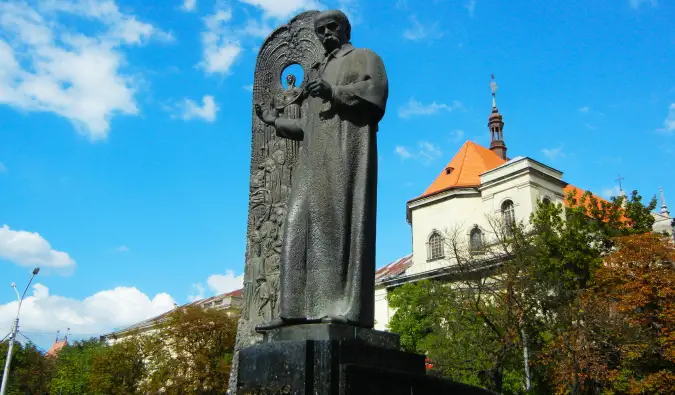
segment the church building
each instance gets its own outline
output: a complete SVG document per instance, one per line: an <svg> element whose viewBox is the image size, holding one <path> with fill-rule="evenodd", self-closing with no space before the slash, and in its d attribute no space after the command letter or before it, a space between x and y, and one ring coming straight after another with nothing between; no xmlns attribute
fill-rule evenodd
<svg viewBox="0 0 675 395"><path fill-rule="evenodd" d="M506 225L515 221L527 223L538 202L565 203L565 196L571 191L579 198L586 192L563 180L563 172L526 156L508 157L503 131L504 127L503 117L498 110L495 97L496 84L492 81L492 110L488 118L488 126L491 142L488 148L470 141L466 141L429 187L420 195L409 200L406 205L406 218L412 229L412 253L379 269L376 274L375 313L376 329L385 331L394 312L387 303L387 292L404 283L434 278L452 278L453 264L448 256L446 237L449 228L455 238L462 239L471 250L477 250L492 237L494 225L489 218L496 218ZM654 231L672 233L671 218L661 190L661 211L653 214L655 218ZM482 264L489 265L495 263L487 261Z"/></svg>

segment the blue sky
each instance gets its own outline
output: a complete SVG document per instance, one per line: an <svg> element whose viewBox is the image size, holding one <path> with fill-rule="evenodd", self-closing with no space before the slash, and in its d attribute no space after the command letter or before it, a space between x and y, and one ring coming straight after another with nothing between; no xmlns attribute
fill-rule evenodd
<svg viewBox="0 0 675 395"><path fill-rule="evenodd" d="M466 139L488 145L487 117L490 111L490 74L494 72L499 86L497 101L505 122L504 134L509 156L530 156L564 172L564 180L606 196L615 193L617 173L623 176L625 189L636 189L649 198L661 187L675 205L675 184L668 169L675 156L675 82L671 76L675 60L674 3L645 0L587 1L567 0L503 2L482 0L420 2L357 0L231 0L165 0L160 3L123 0L9 1L0 4L0 332L8 332L16 307L10 281L23 288L34 265L43 267L22 313L22 328L44 346L59 328L81 336L98 334L135 322L192 299L230 290L240 283L244 256L250 146L251 87L257 48L272 29L304 9L341 7L353 20L353 44L375 50L385 62L390 81L388 109L379 131L380 157L377 258L379 267L410 252L410 229L405 220L405 202L423 192Z"/></svg>

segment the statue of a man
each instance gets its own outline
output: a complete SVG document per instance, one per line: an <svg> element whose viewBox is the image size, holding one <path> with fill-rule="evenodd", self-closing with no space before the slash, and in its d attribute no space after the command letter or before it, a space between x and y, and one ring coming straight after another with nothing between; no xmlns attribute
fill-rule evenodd
<svg viewBox="0 0 675 395"><path fill-rule="evenodd" d="M374 326L374 295L377 165L378 159L376 137L379 122L384 115L388 93L388 82L383 62L378 55L367 49L355 49L350 42L351 26L345 14L339 11L326 11L317 15L314 22L315 33L327 52L324 60L310 68L306 88L308 106L301 119L279 118L277 110L256 105L256 113L266 124L274 126L278 136L303 142L294 176L288 208L280 260L280 316L257 327L261 331L287 325L321 322L341 323L370 328Z"/></svg>

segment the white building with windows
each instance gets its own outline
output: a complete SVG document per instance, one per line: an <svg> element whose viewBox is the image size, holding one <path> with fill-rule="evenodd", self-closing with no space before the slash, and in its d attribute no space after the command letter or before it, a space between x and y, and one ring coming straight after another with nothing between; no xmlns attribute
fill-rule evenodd
<svg viewBox="0 0 675 395"><path fill-rule="evenodd" d="M493 103L488 122L491 140L489 149L468 140L464 144L423 194L407 202L406 217L412 231L412 254L398 260L378 270L376 276L375 313L376 329L385 331L394 312L388 305L386 295L392 289L404 283L432 278L451 278L453 271L453 262L447 256L447 244L444 239L450 233L473 250L479 250L494 234L495 219L502 224L517 221L527 223L538 202L564 203L566 194L573 191L579 199L584 191L564 181L562 172L528 157L519 156L509 159L506 155L507 150L503 137L503 119L496 106L493 88ZM672 233L672 220L661 192L661 211L653 214L656 220L654 227L655 231Z"/></svg>

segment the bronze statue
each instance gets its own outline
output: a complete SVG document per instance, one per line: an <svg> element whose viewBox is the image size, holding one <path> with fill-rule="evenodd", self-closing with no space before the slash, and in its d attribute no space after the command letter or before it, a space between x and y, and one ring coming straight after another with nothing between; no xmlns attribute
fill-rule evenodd
<svg viewBox="0 0 675 395"><path fill-rule="evenodd" d="M374 294L377 170L377 129L384 114L388 95L388 81L383 62L378 55L367 49L357 49L350 42L351 26L345 14L339 11L325 11L314 18L314 32L326 51L324 59L311 67L302 95L295 91L289 98L306 96L306 109L299 119L280 117L278 107L255 105L256 113L265 124L273 126L278 137L303 142L294 172L285 221L280 260L280 316L255 327L260 331L288 325L319 322L342 323L371 329L374 324Z"/></svg>
<svg viewBox="0 0 675 395"><path fill-rule="evenodd" d="M305 97L303 89L295 87L296 77L292 74L287 74L286 80L288 87L276 101L275 103L275 107L279 112L283 113L286 118L293 119L301 119L301 102Z"/></svg>

